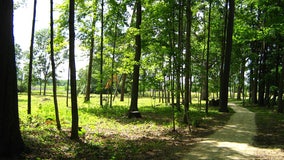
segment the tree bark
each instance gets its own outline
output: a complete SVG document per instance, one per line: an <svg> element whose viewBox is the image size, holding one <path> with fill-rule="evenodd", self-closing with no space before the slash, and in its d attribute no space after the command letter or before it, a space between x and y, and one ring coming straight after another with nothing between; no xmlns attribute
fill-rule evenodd
<svg viewBox="0 0 284 160"><path fill-rule="evenodd" d="M16 159L15 157L19 155L25 148L24 143L21 136L19 124L18 104L17 85L16 67L15 56L14 40L13 33L13 1L11 0L0 1L0 17L1 21L0 34L0 76L0 110L1 110L0 115L0 159Z"/></svg>
<svg viewBox="0 0 284 160"><path fill-rule="evenodd" d="M131 103L130 108L128 113L128 117L130 118L134 117L139 118L141 118L141 115L138 109L138 101L139 83L139 72L140 66L141 48L141 37L140 33L135 36L136 50L134 61L137 63L135 65L134 63L133 78L132 86L131 99ZM137 11L136 24L136 28L139 29L140 29L141 21L142 19L141 0L137 0Z"/></svg>
<svg viewBox="0 0 284 160"><path fill-rule="evenodd" d="M245 73L245 62L246 64L245 58L243 58L240 68L239 82L238 87L237 100L241 100L241 94L245 92L243 92L244 90Z"/></svg>
<svg viewBox="0 0 284 160"><path fill-rule="evenodd" d="M28 85L28 106L27 113L30 114L31 114L31 90L32 80L32 76L33 60L33 50L34 38L35 26L36 12L37 0L34 0L33 18L32 23L32 27L31 40L30 51L29 68Z"/></svg>
<svg viewBox="0 0 284 160"><path fill-rule="evenodd" d="M70 106L69 105L68 103L69 101L69 92L70 78L70 67L68 67L68 76L66 90L66 107Z"/></svg>
<svg viewBox="0 0 284 160"><path fill-rule="evenodd" d="M219 111L222 112L228 112L228 88L230 72L231 55L232 49L232 40L234 24L234 19L235 1L233 0L229 0L229 7L228 24L226 42L227 40L226 46L226 50L224 58L224 62L223 73L220 82L221 82L220 85L220 107Z"/></svg>
<svg viewBox="0 0 284 160"><path fill-rule="evenodd" d="M190 95L190 91L191 93L190 86L191 68L191 31L192 19L191 4L191 0L187 0L186 3L186 15L187 19L186 36L186 47L185 64L185 99L184 108L185 112L184 117L184 122L187 124L189 124L189 113Z"/></svg>
<svg viewBox="0 0 284 160"><path fill-rule="evenodd" d="M221 56L221 61L220 76L220 85L221 83L221 79L224 79L222 78L223 76L224 69L225 57L226 47L227 35L228 19L228 6L229 0L227 0L225 1L224 18L224 22L223 37L222 41ZM222 91L223 90L220 90L220 96ZM221 89L221 84L220 87Z"/></svg>
<svg viewBox="0 0 284 160"><path fill-rule="evenodd" d="M206 64L206 114L208 114L208 107L209 91L209 65L210 49L210 33L211 29L210 31L211 23L211 4L212 4L211 0L210 0L209 4L209 8L208 23L208 29L207 44L207 49Z"/></svg>
<svg viewBox="0 0 284 160"><path fill-rule="evenodd" d="M43 92L43 96L47 96L46 95L47 81L47 73L44 73L44 85Z"/></svg>
<svg viewBox="0 0 284 160"><path fill-rule="evenodd" d="M176 52L176 69L175 67L176 73L176 106L179 111L181 111L181 101L180 103L181 95L181 70L182 58L181 58L183 55L183 47L182 43L183 35L183 14L182 16L183 8L183 1L181 0L179 0L179 4L178 17L179 21L178 24L178 52Z"/></svg>
<svg viewBox="0 0 284 160"><path fill-rule="evenodd" d="M120 101L124 101L125 87L125 86L127 75L125 72L123 75L122 73L122 79L121 90L121 94Z"/></svg>
<svg viewBox="0 0 284 160"><path fill-rule="evenodd" d="M61 126L60 121L58 108L57 95L57 91L56 74L56 70L54 58L54 37L53 39L54 33L54 28L53 23L54 25L53 18L53 0L50 0L50 31L51 29L50 34L51 37L50 42L51 54L50 56L51 60L52 72L53 90L53 94L54 104L55 112L57 127L58 130L61 130Z"/></svg>
<svg viewBox="0 0 284 160"><path fill-rule="evenodd" d="M92 75L93 60L94 44L94 26L92 26L91 44L90 53L89 62L88 71L87 84L86 89L85 100L83 101L88 102L90 101L91 83ZM92 24L96 23L95 22L94 17L93 20Z"/></svg>
<svg viewBox="0 0 284 160"><path fill-rule="evenodd" d="M104 45L103 43L104 37L103 37L104 35L104 12L103 14L104 10L104 0L102 0L101 5L101 46L100 61L100 106L103 106L103 51L104 47L103 49Z"/></svg>
<svg viewBox="0 0 284 160"><path fill-rule="evenodd" d="M76 83L76 77L75 58L75 37L74 20L75 14L74 12L75 0L70 0L69 13L69 56L70 77L71 96L72 114L72 124L71 135L71 139L75 140L79 140L78 129L78 124L79 120L78 115L77 96Z"/></svg>

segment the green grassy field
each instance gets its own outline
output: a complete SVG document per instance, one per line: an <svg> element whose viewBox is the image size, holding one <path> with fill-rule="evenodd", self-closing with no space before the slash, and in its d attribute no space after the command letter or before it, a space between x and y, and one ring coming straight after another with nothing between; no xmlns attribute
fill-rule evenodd
<svg viewBox="0 0 284 160"><path fill-rule="evenodd" d="M114 100L112 109L106 105L103 107L99 106L99 95L91 95L91 100L88 104L83 102L85 96L81 95L78 96L79 119L79 125L81 128L79 132L81 142L75 142L69 139L71 127L71 115L70 98L68 108L66 105L66 97L64 91L59 91L58 99L60 119L62 127L62 131L58 131L56 128L53 99L49 90L46 96L40 96L36 91L32 96L32 114L27 116L27 95L24 93L19 94L19 109L21 130L26 146L30 148L30 152L23 155L26 159L175 159L181 156L189 150L191 145L201 137L209 134L224 124L231 114L226 113L219 113L216 108L210 108L208 116L204 112L204 105L199 105L196 100L190 107L190 124L193 125L190 133L187 125L182 122L183 116L183 112L175 111L176 132L172 132L172 107L165 104L159 103L157 99L147 98L139 98L138 105L143 118L139 119L127 119L127 113L130 101L127 96L124 102L120 102L118 97Z"/></svg>

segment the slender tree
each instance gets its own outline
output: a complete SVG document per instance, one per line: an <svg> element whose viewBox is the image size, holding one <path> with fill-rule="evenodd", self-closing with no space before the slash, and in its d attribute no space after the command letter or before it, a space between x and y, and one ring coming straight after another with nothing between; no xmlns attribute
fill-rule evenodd
<svg viewBox="0 0 284 160"><path fill-rule="evenodd" d="M181 111L180 101L181 87L181 69L183 50L183 0L179 0L179 4L178 17L178 52L176 52L175 62L176 66L175 70L176 74L176 106L179 111Z"/></svg>
<svg viewBox="0 0 284 160"><path fill-rule="evenodd" d="M88 72L87 83L86 89L85 102L86 102L90 101L91 83L92 76L93 60L94 44L94 43L95 25L94 27L95 23L95 15L94 15L92 23L91 39L90 55L89 60Z"/></svg>
<svg viewBox="0 0 284 160"><path fill-rule="evenodd" d="M131 97L131 101L130 108L128 113L128 117L130 118L134 117L139 118L141 117L141 115L138 109L138 101L139 75L140 64L141 50L141 40L140 29L139 31L139 32L135 37L136 48L135 49L136 51L134 60L136 63L135 65L134 63L133 77L132 88ZM136 16L136 28L139 29L141 24L142 19L141 0L136 0L136 5L137 9Z"/></svg>
<svg viewBox="0 0 284 160"><path fill-rule="evenodd" d="M190 94L191 90L190 89L190 85L191 67L191 29L192 21L191 0L187 0L186 3L186 15L187 19L186 30L186 47L185 64L185 100L184 98L185 102L184 106L185 112L184 121L187 123L189 123L189 112Z"/></svg>
<svg viewBox="0 0 284 160"><path fill-rule="evenodd" d="M57 127L58 130L61 130L61 126L59 116L58 106L57 97L57 91L56 74L56 70L54 58L54 33L53 10L53 0L50 0L50 56L52 69L52 73L53 91L53 96L54 102L55 112Z"/></svg>
<svg viewBox="0 0 284 160"><path fill-rule="evenodd" d="M213 1L209 0L209 6L208 21L208 27L207 25L208 29L207 42L207 49L206 64L206 114L208 114L208 107L209 91L209 65L210 49L210 37L211 29L210 31L211 25L211 6L212 2Z"/></svg>
<svg viewBox="0 0 284 160"><path fill-rule="evenodd" d="M72 124L71 135L71 139L78 140L79 140L78 129L78 124L79 120L78 115L77 96L76 83L76 77L75 58L75 36L74 19L75 15L74 11L75 5L75 0L70 0L69 3L70 3L69 6L69 57L70 77L71 96L72 114Z"/></svg>
<svg viewBox="0 0 284 160"><path fill-rule="evenodd" d="M122 78L121 82L122 80L121 85L121 94L120 101L124 101L125 87L125 86L127 75L126 73L123 73L122 76L121 80Z"/></svg>
<svg viewBox="0 0 284 160"><path fill-rule="evenodd" d="M68 76L67 80L66 93L66 107L70 106L69 105L68 103L69 101L69 93L70 79L70 67L68 67L68 74L67 78Z"/></svg>
<svg viewBox="0 0 284 160"><path fill-rule="evenodd" d="M15 54L15 50L13 34L13 0L6 0L0 2L0 17L1 21L0 34L0 76L0 110L1 110L0 115L0 159L16 159L16 156L20 154L24 149L24 143L21 136L19 124L18 106L17 83L16 69Z"/></svg>
<svg viewBox="0 0 284 160"><path fill-rule="evenodd" d="M103 41L104 39L104 32L103 34L104 30L104 0L100 0L102 1L101 4L101 46L100 61L100 106L103 106L103 53L104 47L103 49L104 45Z"/></svg>
<svg viewBox="0 0 284 160"><path fill-rule="evenodd" d="M117 22L115 22L114 31L114 35L113 46L112 55L111 70L111 85L110 89L111 93L110 100L110 107L112 107L113 96L113 92L112 89L113 91L114 77L114 64L115 60L116 46L117 32L116 34L117 30ZM117 84L117 81L116 82Z"/></svg>
<svg viewBox="0 0 284 160"><path fill-rule="evenodd" d="M32 29L31 38L30 51L29 68L28 85L28 106L27 113L30 114L31 114L31 93L32 77L33 61L33 48L34 40L35 26L36 12L37 0L34 0L33 18L32 23Z"/></svg>
<svg viewBox="0 0 284 160"><path fill-rule="evenodd" d="M228 112L228 88L230 72L231 55L232 49L232 45L233 41L232 40L234 24L234 19L235 1L233 0L229 0L229 6L228 23L226 41L226 47L224 59L224 66L222 66L223 68L222 78L220 81L220 107L219 111L224 112Z"/></svg>

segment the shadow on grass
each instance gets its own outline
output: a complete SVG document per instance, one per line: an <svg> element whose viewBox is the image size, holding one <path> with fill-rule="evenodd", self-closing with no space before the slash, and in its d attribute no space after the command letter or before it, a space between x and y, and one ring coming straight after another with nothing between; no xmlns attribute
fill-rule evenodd
<svg viewBox="0 0 284 160"><path fill-rule="evenodd" d="M31 152L24 155L25 159L109 159L181 159L189 150L191 145L197 140L192 137L205 136L212 132L212 128L205 128L207 127L211 127L222 122L226 122L226 116L220 113L214 111L208 115L211 116L215 116L216 119L212 118L204 121L201 126L205 130L198 130L191 134L189 134L183 129L179 130L179 132L171 132L168 129L155 131L155 134L147 134L147 131L137 131L142 133L138 135L129 132L130 135L121 136L117 131L112 130L108 132L110 130L104 130L109 133L102 132L100 135L98 130L87 131L83 137L82 135L82 142L75 142L70 140L69 129L58 132L54 126L36 125L32 126L26 125L22 132L23 138L26 145L30 148ZM133 127L137 124L142 124L152 122L161 125L168 125L171 121L172 108L164 106L154 107L144 107L140 109L143 117L142 119L128 119L126 115L127 108L122 106L115 106L112 108L80 108L80 112L83 112L91 116L103 117L108 119L112 119L122 124L126 124L133 123ZM195 110L190 114L196 116L191 118L196 118L206 115ZM176 117L180 117L182 120L182 113L176 112ZM206 132L208 134L202 134Z"/></svg>
<svg viewBox="0 0 284 160"><path fill-rule="evenodd" d="M157 125L166 127L170 130L172 127L173 120L172 117L172 107L168 106L164 106L154 107L150 106L146 107L140 107L140 111L142 115L142 118L135 118L131 119L127 118L127 113L126 115L127 108L123 106L115 106L112 108L80 108L80 111L91 116L95 116L110 119L115 121L123 125L131 124L135 125L136 124L146 124L153 123ZM219 129L229 120L230 116L234 113L232 109L230 109L230 113L224 113L218 112L218 107L209 107L209 112L207 115L204 111L199 111L199 105L191 105L191 110L189 114L189 124L194 127L191 134L196 137L204 137L211 134L215 131ZM183 121L184 112L179 112L175 109L175 121L177 126L187 130L189 129Z"/></svg>
<svg viewBox="0 0 284 160"><path fill-rule="evenodd" d="M114 106L111 108L107 107L101 108L103 107L89 108L80 108L79 111L80 111L91 116L103 117L104 118L112 119L120 123L124 124L128 124L133 122L141 124L148 122L152 122L157 124L160 125L164 124L168 124L171 122L172 108L167 106L159 107L144 106L139 109L140 113L141 111L142 118L136 118L130 119L127 117L127 113L128 109L126 106Z"/></svg>
<svg viewBox="0 0 284 160"><path fill-rule="evenodd" d="M22 155L26 159L87 159L91 160L102 159L167 159L174 159L184 156L182 155L176 155L177 152L187 153L189 146L193 144L189 141L182 141L179 139L185 139L184 135L179 135L175 133L166 133L173 138L161 139L158 137L148 138L150 137L145 137L134 139L125 139L118 136L114 137L112 136L101 139L96 141L80 142L72 141L69 137L66 131L59 132L55 130L46 128L42 129L36 129L29 131L25 131L22 133L24 141L30 152Z"/></svg>
<svg viewBox="0 0 284 160"><path fill-rule="evenodd" d="M29 152L23 154L22 156L26 159L78 159L92 157L95 159L107 158L109 157L108 152L104 149L97 145L87 143L72 141L65 132L60 132L48 129L42 129L40 130L26 131L22 132L23 138L25 145L29 148Z"/></svg>
<svg viewBox="0 0 284 160"><path fill-rule="evenodd" d="M254 138L254 144L256 147L265 148L279 148L284 149L284 114L277 113L277 112L270 109L270 108L255 106L247 106L248 109L252 111L256 114L255 116L257 128L257 134Z"/></svg>
<svg viewBox="0 0 284 160"><path fill-rule="evenodd" d="M113 106L112 108L106 107L99 107L89 108L85 107L79 108L81 112L88 115L93 116L101 117L114 120L122 124L126 124L133 123L137 124L150 123L148 122L154 123L158 125L165 125L167 126L172 124L173 118L173 108L170 106L163 105L155 107L151 106L146 106L140 107L139 111L141 112L142 118L137 118L129 119L127 116L128 107L124 106ZM202 123L207 123L207 121L212 121L216 120L214 118L210 119L210 117L217 117L219 122L212 122L214 123L224 123L228 120L229 114L227 117L225 114L218 112L218 108L214 107L209 107L209 113L206 115L205 111L199 111L199 105L191 105L190 109L189 118L191 125L197 121L198 125ZM184 110L179 111L175 110L174 114L175 114L175 121L182 125L183 123ZM209 125L211 122L208 122Z"/></svg>

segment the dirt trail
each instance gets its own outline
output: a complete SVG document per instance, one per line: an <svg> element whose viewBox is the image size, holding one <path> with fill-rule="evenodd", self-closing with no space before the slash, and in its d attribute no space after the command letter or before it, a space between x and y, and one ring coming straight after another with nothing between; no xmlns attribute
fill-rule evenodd
<svg viewBox="0 0 284 160"><path fill-rule="evenodd" d="M284 159L284 154L278 149L267 149L259 148L252 146L253 138L256 134L255 114L252 112L242 107L237 106L231 103L230 106L236 113L233 114L230 119L224 127L208 137L201 141L192 148L188 154L183 159L193 160L200 159L212 160L227 159L225 160L234 159L266 159L277 160Z"/></svg>

